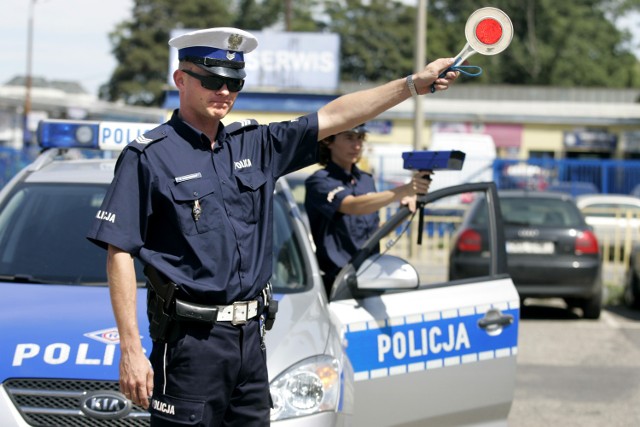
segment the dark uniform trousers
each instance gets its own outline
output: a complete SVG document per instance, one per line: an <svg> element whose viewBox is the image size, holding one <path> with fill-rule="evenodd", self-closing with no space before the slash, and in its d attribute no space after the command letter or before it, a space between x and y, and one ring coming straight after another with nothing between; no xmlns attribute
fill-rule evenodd
<svg viewBox="0 0 640 427"><path fill-rule="evenodd" d="M268 426L271 406L266 358L266 352L263 347L260 331L260 321L258 316L243 325L233 325L229 322L218 322L212 327L195 323L182 323L178 340L168 344L155 341L150 358L154 372L154 389L150 407L152 427L170 426L237 427Z"/></svg>

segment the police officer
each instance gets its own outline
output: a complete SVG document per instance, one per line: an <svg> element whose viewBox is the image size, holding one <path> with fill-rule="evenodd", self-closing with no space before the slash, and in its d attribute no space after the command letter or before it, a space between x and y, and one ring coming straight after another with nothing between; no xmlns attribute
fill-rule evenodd
<svg viewBox="0 0 640 427"><path fill-rule="evenodd" d="M245 55L257 47L257 40L247 31L227 27L194 31L169 40L170 45L178 49L179 65L173 76L181 102L169 121L143 135L127 146L118 159L114 178L100 209L113 215L96 217L88 238L106 249L111 300L120 337L120 390L135 403L150 408L152 425L249 426L268 425L271 402L262 333L263 313L269 298L265 288L271 275L272 196L276 180L281 176L317 162L317 141L371 118L415 94L426 94L434 81L438 90L445 90L457 74L450 71L444 79L437 76L453 63L453 58L437 60L406 79L399 79L379 87L343 96L314 112L285 122L262 125L251 122L226 126L220 121L229 113L245 81ZM148 311L153 348L148 360L143 351L136 316L136 284L133 257L141 259L149 284Z"/></svg>
<svg viewBox="0 0 640 427"><path fill-rule="evenodd" d="M359 168L357 164L361 158L367 133L366 124L361 124L351 129L326 138L319 142L319 163L326 168L317 171L305 180L305 206L316 248L316 254L323 276L326 292L330 295L331 288L337 274L380 226L379 209L395 201L408 206L413 212L416 208L416 194L423 194L427 192L431 181L430 174L423 172L416 173L410 183L388 190L377 192L373 177Z"/></svg>

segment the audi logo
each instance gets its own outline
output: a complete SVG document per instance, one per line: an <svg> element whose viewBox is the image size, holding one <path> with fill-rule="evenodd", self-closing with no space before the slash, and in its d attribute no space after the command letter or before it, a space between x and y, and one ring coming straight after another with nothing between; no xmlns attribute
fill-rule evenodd
<svg viewBox="0 0 640 427"><path fill-rule="evenodd" d="M523 229L518 231L517 233L519 237L527 238L531 238L539 236L540 232L539 230L535 229Z"/></svg>
<svg viewBox="0 0 640 427"><path fill-rule="evenodd" d="M128 415L132 408L132 404L125 396L118 392L110 391L98 391L88 394L81 402L81 411L89 417L104 420L113 420L122 418Z"/></svg>

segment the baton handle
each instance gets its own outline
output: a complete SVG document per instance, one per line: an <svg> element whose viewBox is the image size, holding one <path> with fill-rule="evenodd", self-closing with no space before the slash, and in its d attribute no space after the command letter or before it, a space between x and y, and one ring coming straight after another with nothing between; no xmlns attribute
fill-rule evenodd
<svg viewBox="0 0 640 427"><path fill-rule="evenodd" d="M467 43L455 58L454 64L449 67L440 74L437 78L444 78L449 71L457 71L461 73L470 77L476 77L482 74L482 69L477 66L470 66L458 65L461 64L474 54L477 53L476 50L471 47L469 43ZM435 93L435 81L430 88L431 93ZM469 70L476 70L474 71L467 71Z"/></svg>

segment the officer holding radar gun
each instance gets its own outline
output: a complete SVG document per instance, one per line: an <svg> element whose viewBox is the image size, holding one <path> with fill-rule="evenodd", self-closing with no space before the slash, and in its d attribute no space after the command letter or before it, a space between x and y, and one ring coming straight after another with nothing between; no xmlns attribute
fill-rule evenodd
<svg viewBox="0 0 640 427"><path fill-rule="evenodd" d="M131 401L150 410L152 426L186 425L211 426L269 426L271 402L264 336L275 318L275 303L271 298L273 194L277 178L317 162L318 141L351 128L414 96L428 93L433 82L438 91L446 90L458 74L450 71L442 78L437 77L453 63L453 59L437 59L419 72L370 89L344 95L314 112L288 121L258 125L254 120L226 126L221 122L231 110L246 78L245 63L258 44L254 36L243 30L225 27L193 31L169 40L170 45L178 50L179 66L172 76L179 93L180 105L167 122L137 138L124 149L117 162L114 178L99 210L112 214L109 221L96 217L87 238L107 250L107 267L112 305L120 337L120 389ZM153 347L148 359L142 348L136 310L136 284L133 257L144 264L148 290L147 308Z"/></svg>
<svg viewBox="0 0 640 427"><path fill-rule="evenodd" d="M330 296L333 283L339 272L374 233L378 228L380 223L379 210L395 201L408 206L412 213L416 208L416 194L427 194L431 181L431 174L424 171L415 173L409 183L381 191L377 191L373 176L356 166L361 159L368 130L365 123L354 128L326 138L319 142L319 162L325 168L317 171L305 180L305 207L316 248L316 255L323 277L326 292Z"/></svg>

